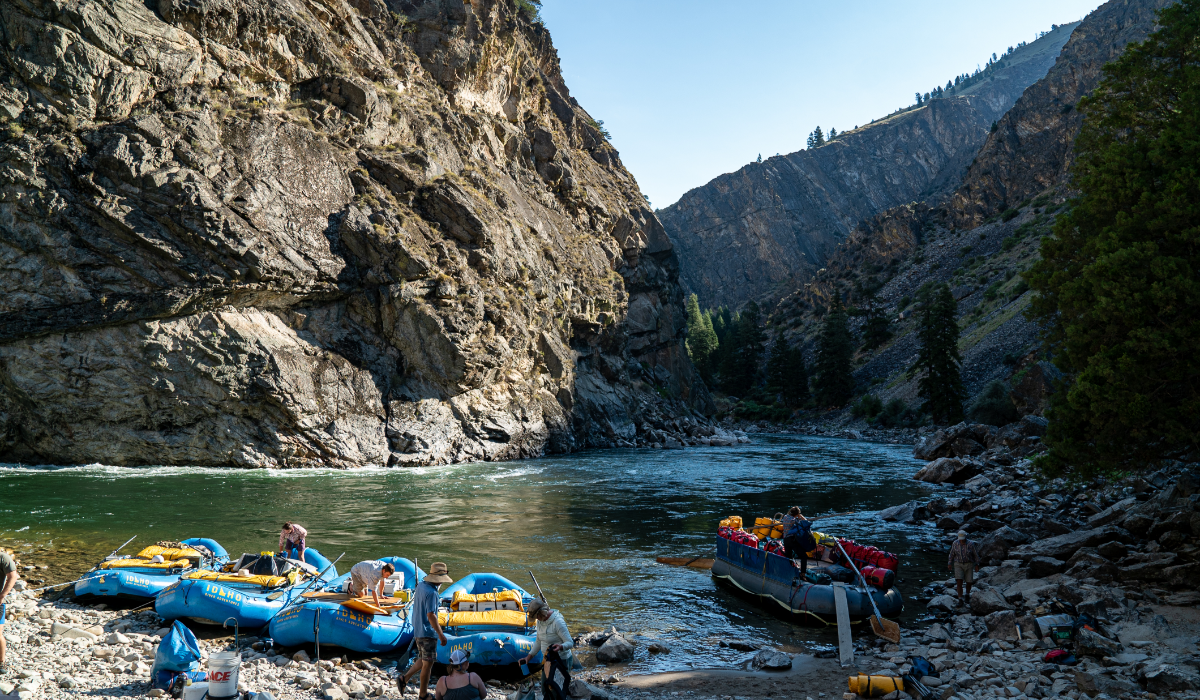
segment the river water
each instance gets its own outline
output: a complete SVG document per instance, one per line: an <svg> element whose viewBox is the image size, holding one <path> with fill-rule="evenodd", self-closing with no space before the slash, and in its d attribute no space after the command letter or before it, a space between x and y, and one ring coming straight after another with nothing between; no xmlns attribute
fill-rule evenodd
<svg viewBox="0 0 1200 700"><path fill-rule="evenodd" d="M160 539L213 537L233 554L275 549L280 523L290 518L309 528L309 543L332 559L344 551L340 572L359 560L389 555L416 558L425 569L431 561L446 561L454 578L473 571L494 571L532 589L527 569L533 570L552 605L562 610L574 632L613 625L644 643L657 639L673 650L650 658L642 649L631 671L659 671L730 664L746 655L718 646L719 639L746 639L798 650L835 644L834 629L802 627L777 620L715 584L707 572L656 564L657 555L692 556L710 552L721 517L771 515L797 503L809 517L823 513L856 512L820 522L816 529L878 546L901 555L901 591L910 598L929 580L945 577L943 559L930 530L881 522L873 511L927 495L929 487L910 478L918 466L908 446L797 436L756 436L751 444L730 448L694 448L680 451L608 450L526 461L400 470L324 471L218 470L194 468L34 467L0 464L0 543L19 543L27 560L51 552L83 569L135 534L130 551ZM913 620L917 606L908 605L904 619Z"/></svg>

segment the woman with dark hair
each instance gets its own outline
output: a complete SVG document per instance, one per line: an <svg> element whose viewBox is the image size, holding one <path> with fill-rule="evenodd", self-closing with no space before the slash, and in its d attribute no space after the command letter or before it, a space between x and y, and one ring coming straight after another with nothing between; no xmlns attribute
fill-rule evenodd
<svg viewBox="0 0 1200 700"><path fill-rule="evenodd" d="M279 552L286 557L291 557L291 553L294 548L298 553L295 558L300 561L304 561L304 554L306 547L305 541L307 534L306 529L301 526L290 521L284 523L279 539Z"/></svg>
<svg viewBox="0 0 1200 700"><path fill-rule="evenodd" d="M438 680L435 691L435 700L485 700L487 696L487 687L478 675L469 671L469 658L463 650L457 649L451 653L447 667L448 675L443 676Z"/></svg>
<svg viewBox="0 0 1200 700"><path fill-rule="evenodd" d="M793 506L782 520L784 528L784 536L783 540L786 556L794 562L798 560L801 578L806 575L808 556L808 552L813 551L816 547L815 539L811 533L812 523L804 517L799 507Z"/></svg>

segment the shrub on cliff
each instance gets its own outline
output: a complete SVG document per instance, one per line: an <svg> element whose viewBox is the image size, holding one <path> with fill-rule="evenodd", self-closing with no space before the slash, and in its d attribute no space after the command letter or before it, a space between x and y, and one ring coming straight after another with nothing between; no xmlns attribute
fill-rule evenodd
<svg viewBox="0 0 1200 700"><path fill-rule="evenodd" d="M1038 462L1049 475L1071 474L1083 477L1151 468L1161 459L1200 460L1200 256L1200 47L1200 0L1184 0L1160 12L1160 29L1105 68L1105 76L1094 93L1079 104L1085 118L1075 145L1073 181L1079 195L1041 244L1041 260L1025 275L1036 294L1029 316L1043 325L1044 340L1057 366L1067 374L1064 386L1052 395L1046 441L1050 449Z"/></svg>
<svg viewBox="0 0 1200 700"><path fill-rule="evenodd" d="M996 426L1004 426L1019 419L1019 415L1009 396L1008 387L1002 382L997 380L990 383L970 407L968 415L972 421Z"/></svg>

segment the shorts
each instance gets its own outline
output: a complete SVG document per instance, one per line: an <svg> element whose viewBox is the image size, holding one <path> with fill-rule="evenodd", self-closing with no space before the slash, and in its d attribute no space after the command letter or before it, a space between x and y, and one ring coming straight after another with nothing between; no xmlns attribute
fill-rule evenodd
<svg viewBox="0 0 1200 700"><path fill-rule="evenodd" d="M357 596L364 596L370 594L378 583L378 579L375 584L371 584L359 576L352 573L349 582L347 592Z"/></svg>
<svg viewBox="0 0 1200 700"><path fill-rule="evenodd" d="M421 660L436 661L437 643L437 638L419 637L414 640L416 648L416 659Z"/></svg>
<svg viewBox="0 0 1200 700"><path fill-rule="evenodd" d="M956 580L962 580L968 583L972 583L975 564L970 562L956 562L953 566L953 572Z"/></svg>

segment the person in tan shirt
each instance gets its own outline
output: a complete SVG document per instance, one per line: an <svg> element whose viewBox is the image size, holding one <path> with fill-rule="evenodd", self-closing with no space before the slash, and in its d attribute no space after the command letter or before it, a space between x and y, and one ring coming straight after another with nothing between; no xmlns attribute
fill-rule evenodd
<svg viewBox="0 0 1200 700"><path fill-rule="evenodd" d="M966 600L969 601L972 587L975 567L980 563L980 556L974 543L967 539L967 533L960 530L957 534L957 540L951 545L948 561L948 570L953 571L956 582L958 600L960 605L964 603L964 581L966 588Z"/></svg>

